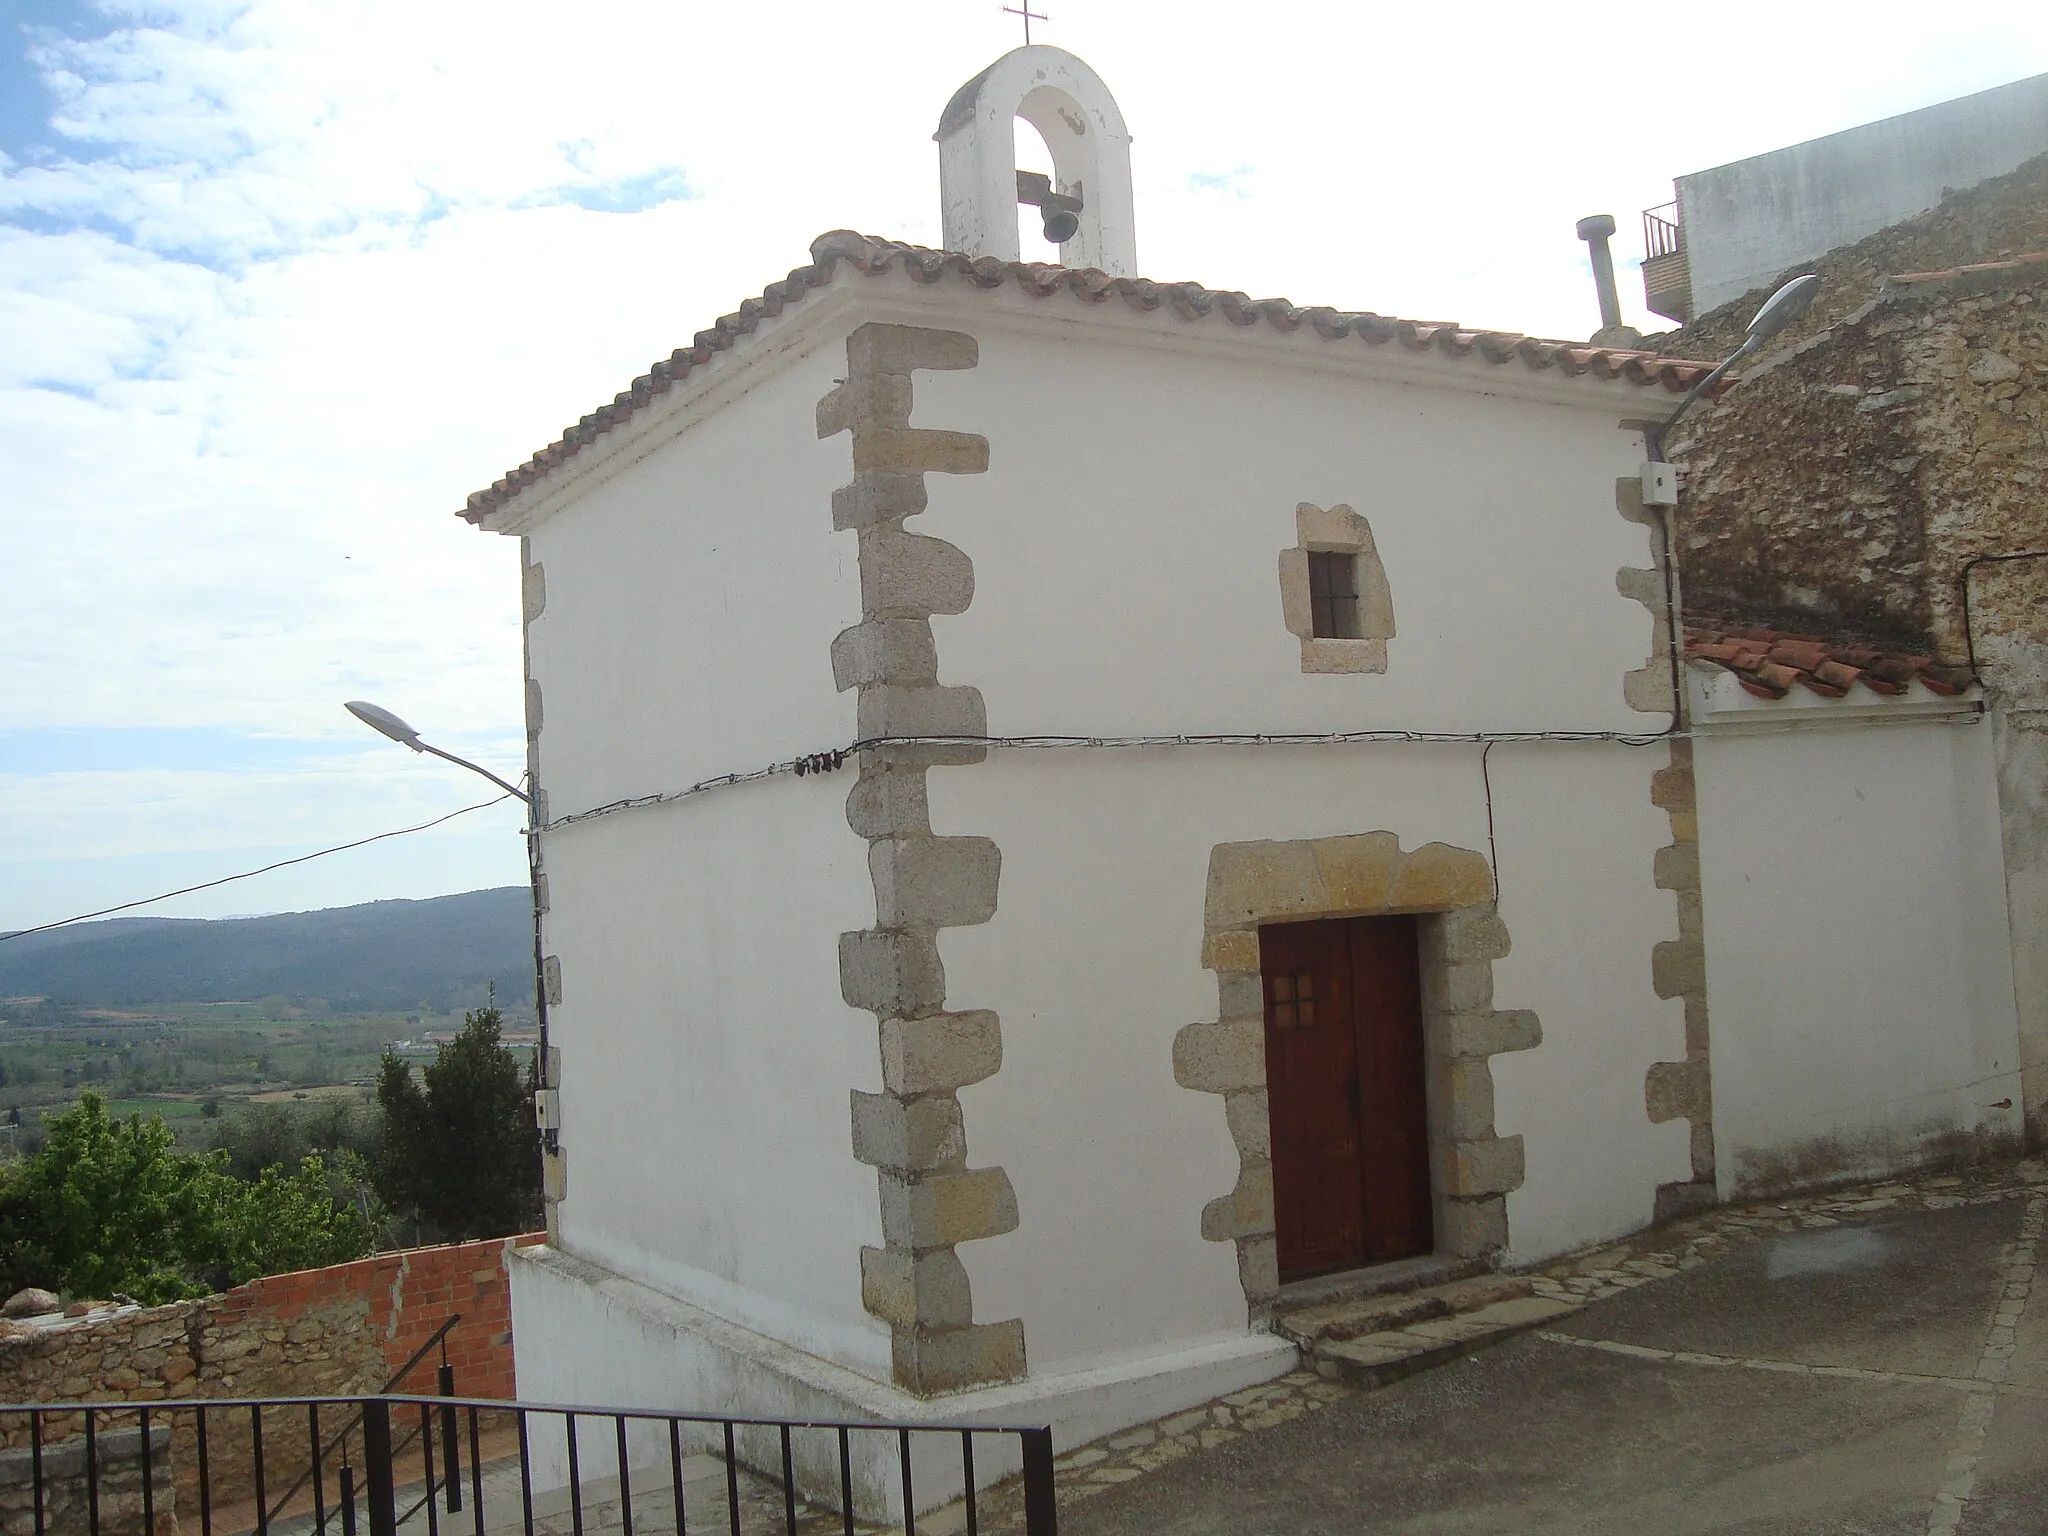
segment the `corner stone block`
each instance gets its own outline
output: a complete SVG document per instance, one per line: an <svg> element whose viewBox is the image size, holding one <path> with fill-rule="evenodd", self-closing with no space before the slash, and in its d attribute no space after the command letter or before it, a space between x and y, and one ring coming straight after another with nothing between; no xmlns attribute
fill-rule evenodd
<svg viewBox="0 0 2048 1536"><path fill-rule="evenodd" d="M984 837L922 837L896 840L878 840L869 845L869 863L879 923L885 927L916 926L965 926L985 923L994 916L997 906L1001 859L997 844Z"/></svg>
<svg viewBox="0 0 2048 1536"><path fill-rule="evenodd" d="M1653 773L1651 781L1651 803L1658 808L1668 810L1689 810L1695 805L1696 789L1689 742L1674 740L1671 746L1671 760L1668 766Z"/></svg>
<svg viewBox="0 0 2048 1536"><path fill-rule="evenodd" d="M923 617L964 612L971 603L974 587L972 560L959 548L943 540L886 526L863 531L860 536L859 561L863 613L869 617L890 616Z"/></svg>
<svg viewBox="0 0 2048 1536"><path fill-rule="evenodd" d="M1489 906L1463 908L1444 913L1437 925L1437 944L1442 961L1453 964L1466 964L1495 961L1507 957L1511 951L1511 941L1505 924Z"/></svg>
<svg viewBox="0 0 2048 1536"><path fill-rule="evenodd" d="M529 737L536 737L541 733L543 724L543 699L541 685L537 680L529 676L525 681L525 729Z"/></svg>
<svg viewBox="0 0 2048 1536"><path fill-rule="evenodd" d="M1671 714L1673 707L1672 677L1668 665L1652 665L1623 674L1623 697L1626 707L1633 711L1650 714Z"/></svg>
<svg viewBox="0 0 2048 1536"><path fill-rule="evenodd" d="M1701 1119L1708 1115L1710 1094L1708 1074L1705 1061L1653 1062L1646 1075L1645 1096L1648 1119L1656 1125L1680 1118Z"/></svg>
<svg viewBox="0 0 2048 1536"><path fill-rule="evenodd" d="M842 631L832 642L831 653L836 689L842 691L870 684L886 683L916 686L937 682L937 652L928 622L914 619L882 619L868 621Z"/></svg>
<svg viewBox="0 0 2048 1536"><path fill-rule="evenodd" d="M1240 1279L1249 1302L1255 1306L1276 1296L1279 1289L1276 1240L1271 1237L1257 1237L1238 1240L1238 1257Z"/></svg>
<svg viewBox="0 0 2048 1536"><path fill-rule="evenodd" d="M863 1247L860 1252L863 1308L901 1330L967 1327L973 1321L969 1280L963 1265L950 1248L917 1255L902 1250Z"/></svg>
<svg viewBox="0 0 2048 1536"><path fill-rule="evenodd" d="M851 1094L853 1151L857 1161L870 1166L908 1172L923 1172L964 1165L966 1147L961 1106L949 1093L908 1100L891 1095L855 1091Z"/></svg>
<svg viewBox="0 0 2048 1536"><path fill-rule="evenodd" d="M559 957L551 955L544 958L542 970L547 1001L552 1006L562 1004L563 998L562 965Z"/></svg>
<svg viewBox="0 0 2048 1536"><path fill-rule="evenodd" d="M1523 1138L1516 1136L1457 1141L1446 1144L1441 1173L1441 1191L1447 1196L1461 1199L1506 1194L1520 1188L1525 1178Z"/></svg>
<svg viewBox="0 0 2048 1536"><path fill-rule="evenodd" d="M1447 1054L1455 1058L1470 1059L1536 1048L1542 1041L1541 1026L1536 1014L1529 1010L1493 1010L1484 1013L1454 1014L1446 1019Z"/></svg>
<svg viewBox="0 0 2048 1536"><path fill-rule="evenodd" d="M864 767L848 796L846 818L855 835L871 840L930 834L925 768L920 766L871 764Z"/></svg>
<svg viewBox="0 0 2048 1536"><path fill-rule="evenodd" d="M1205 968L1217 971L1258 974L1262 970L1259 937L1255 929L1244 928L1219 931L1208 934L1204 941L1202 952L1202 963Z"/></svg>
<svg viewBox="0 0 2048 1536"><path fill-rule="evenodd" d="M1217 845L1212 852L1207 885L1205 926L1211 930L1245 925L1302 912L1327 911L1321 879L1311 843L1260 841Z"/></svg>
<svg viewBox="0 0 2048 1536"><path fill-rule="evenodd" d="M832 493L831 502L834 531L856 530L895 523L927 510L928 492L923 475L918 473L871 473L859 476L856 480Z"/></svg>
<svg viewBox="0 0 2048 1536"><path fill-rule="evenodd" d="M1491 1009L1493 998L1493 981L1490 961L1444 965L1434 976L1425 976L1423 981L1424 1005L1428 1011L1443 1014L1483 1013Z"/></svg>
<svg viewBox="0 0 2048 1536"><path fill-rule="evenodd" d="M850 429L857 431L871 426L904 426L908 421L912 405L912 384L909 375L851 371L849 377L826 394L818 403L816 415L817 435L822 441Z"/></svg>
<svg viewBox="0 0 2048 1536"><path fill-rule="evenodd" d="M1188 1025L1176 1033L1173 1043L1173 1066L1176 1083L1197 1092L1224 1093L1266 1087L1265 1039L1263 1021L1234 1021L1226 1023L1201 1023Z"/></svg>
<svg viewBox="0 0 2048 1536"><path fill-rule="evenodd" d="M1654 882L1658 889L1673 891L1697 891L1700 886L1699 850L1697 843L1681 843L1658 849L1654 856Z"/></svg>
<svg viewBox="0 0 2048 1536"><path fill-rule="evenodd" d="M881 1052L884 1083L890 1093L908 1097L954 1090L988 1078L999 1070L1003 1054L998 1016L988 1010L885 1018L881 1028Z"/></svg>
<svg viewBox="0 0 2048 1536"><path fill-rule="evenodd" d="M1022 1321L1012 1321L912 1334L897 1333L893 1342L893 1367L898 1384L919 1395L933 1395L972 1386L1021 1379L1027 1372Z"/></svg>
<svg viewBox="0 0 2048 1536"><path fill-rule="evenodd" d="M884 1238L890 1247L914 1250L934 1249L1000 1235L1017 1229L1019 1218L1014 1191L1005 1171L1000 1166L982 1169L945 1172L913 1180L900 1179L885 1171L879 1175Z"/></svg>
<svg viewBox="0 0 2048 1536"><path fill-rule="evenodd" d="M990 445L984 436L952 430L874 425L854 432L853 462L856 475L910 473L980 474L988 470Z"/></svg>
<svg viewBox="0 0 2048 1536"><path fill-rule="evenodd" d="M849 1006L869 1010L884 1018L899 1018L935 1012L942 1006L945 992L944 970L932 935L893 930L861 930L840 935L840 973L843 999Z"/></svg>
<svg viewBox="0 0 2048 1536"><path fill-rule="evenodd" d="M951 371L970 369L978 365L978 344L974 337L964 332L872 322L860 326L847 337L848 368L855 375L877 372L907 374L916 370Z"/></svg>
<svg viewBox="0 0 2048 1536"><path fill-rule="evenodd" d="M1264 1009L1263 983L1260 976L1256 973L1218 972L1218 1019L1226 1021L1237 1019L1263 1019Z"/></svg>
<svg viewBox="0 0 2048 1536"><path fill-rule="evenodd" d="M1313 843L1313 852L1330 910L1380 911L1385 908L1397 869L1403 863L1396 836L1385 831L1368 834L1320 839Z"/></svg>
<svg viewBox="0 0 2048 1536"><path fill-rule="evenodd" d="M534 561L522 564L522 621L529 625L540 617L546 606L546 592L544 566Z"/></svg>
<svg viewBox="0 0 2048 1536"><path fill-rule="evenodd" d="M857 730L861 739L916 737L984 737L988 734L985 707L979 690L972 687L906 687L884 684L860 689L857 704ZM985 752L985 747L971 747L971 751Z"/></svg>
<svg viewBox="0 0 2048 1536"><path fill-rule="evenodd" d="M1238 1184L1231 1194L1208 1202L1201 1216L1201 1234L1205 1240L1222 1241L1271 1235L1274 1230L1274 1195L1271 1165L1267 1163L1247 1163L1242 1167Z"/></svg>
<svg viewBox="0 0 2048 1536"><path fill-rule="evenodd" d="M1661 573L1653 568L1631 568L1621 568L1616 573L1616 588L1622 596L1643 604L1661 613L1664 597L1664 589Z"/></svg>
<svg viewBox="0 0 2048 1536"><path fill-rule="evenodd" d="M1387 905L1394 911L1443 911L1492 903L1494 896L1492 873L1480 854L1435 841L1418 847L1403 860L1394 880Z"/></svg>
<svg viewBox="0 0 2048 1536"><path fill-rule="evenodd" d="M1247 1162L1267 1161L1270 1157L1270 1116L1268 1093L1263 1090L1245 1090L1226 1095L1225 1103L1227 1123L1234 1143L1242 1161Z"/></svg>
<svg viewBox="0 0 2048 1536"><path fill-rule="evenodd" d="M1496 1195L1476 1199L1447 1199L1441 1202L1437 1225L1437 1240L1440 1251L1462 1257L1476 1257L1506 1250L1508 1231L1504 1199Z"/></svg>
<svg viewBox="0 0 2048 1536"><path fill-rule="evenodd" d="M1454 1140L1477 1139L1492 1134L1495 1116L1494 1095L1490 1067L1485 1059L1443 1061L1432 1064L1427 1080L1427 1110L1430 1124L1439 1136Z"/></svg>
<svg viewBox="0 0 2048 1536"><path fill-rule="evenodd" d="M1670 999L1692 993L1703 994L1706 986L1704 948L1698 940L1673 940L1657 943L1652 949L1652 970L1653 990L1660 999Z"/></svg>
<svg viewBox="0 0 2048 1536"><path fill-rule="evenodd" d="M566 1155L560 1148L543 1152L543 1193L546 1201L559 1202L566 1198Z"/></svg>

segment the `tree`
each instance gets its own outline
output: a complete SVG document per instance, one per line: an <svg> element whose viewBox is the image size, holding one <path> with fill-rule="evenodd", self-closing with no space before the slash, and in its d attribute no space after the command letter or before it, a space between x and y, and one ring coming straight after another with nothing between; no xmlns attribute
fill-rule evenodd
<svg viewBox="0 0 2048 1536"><path fill-rule="evenodd" d="M424 1087L388 1047L381 1060L376 1096L384 1114L384 1143L374 1168L377 1192L396 1211L408 1216L424 1231L448 1242L507 1235L534 1227L540 1218L541 1146L532 1111L533 1064L523 1073L517 1058L501 1044L501 1010L490 1006L466 1014L463 1028L423 1071Z"/></svg>
<svg viewBox="0 0 2048 1536"><path fill-rule="evenodd" d="M8 1290L35 1283L83 1297L104 1298L122 1292L150 1305L204 1293L264 1274L347 1261L370 1251L372 1227L366 1212L336 1199L320 1159L306 1157L295 1174L271 1167L253 1184L231 1176L224 1152L195 1156L174 1152L172 1134L158 1117L109 1118L101 1095L87 1091L76 1105L48 1121L46 1145L0 1184L0 1273Z"/></svg>

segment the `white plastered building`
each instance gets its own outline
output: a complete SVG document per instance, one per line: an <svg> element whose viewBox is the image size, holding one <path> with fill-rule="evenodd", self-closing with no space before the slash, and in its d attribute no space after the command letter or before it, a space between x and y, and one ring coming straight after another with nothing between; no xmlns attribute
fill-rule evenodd
<svg viewBox="0 0 2048 1536"><path fill-rule="evenodd" d="M794 271L486 492L464 514L525 549L529 730L541 808L550 1025L549 1241L514 1266L519 1392L529 1398L803 1416L1051 1422L1066 1445L1283 1373L1296 1351L1266 1327L1284 1283L1361 1264L1522 1264L1625 1233L1714 1195L1691 744L1672 734L1677 687L1660 522L1637 495L1643 439L1703 369L1642 354L1319 309L1138 277L1123 120L1087 65L1042 46L1011 53L955 96L940 127L948 253L835 232ZM1078 206L1068 268L1017 263L1014 118L1046 132L1058 209Z"/></svg>

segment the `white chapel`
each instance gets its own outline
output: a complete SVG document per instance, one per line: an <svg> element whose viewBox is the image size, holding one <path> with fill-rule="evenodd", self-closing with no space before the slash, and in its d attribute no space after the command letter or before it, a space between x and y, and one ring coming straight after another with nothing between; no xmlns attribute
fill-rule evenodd
<svg viewBox="0 0 2048 1536"><path fill-rule="evenodd" d="M528 723L546 901L548 1237L513 1266L521 1397L789 1415L1052 1423L1065 1446L1279 1375L1297 1356L1268 1323L1287 1286L1372 1265L1519 1266L1629 1232L1716 1197L1694 778L1659 515L1640 498L1644 438L1706 369L1645 353L1312 307L1139 275L1128 131L1104 82L1072 54L1037 45L1010 52L952 96L938 123L945 251L844 232L483 493L464 515L524 550ZM1062 266L1019 262L1020 202L1061 242ZM1044 136L1055 173L1018 173L1016 119Z"/></svg>

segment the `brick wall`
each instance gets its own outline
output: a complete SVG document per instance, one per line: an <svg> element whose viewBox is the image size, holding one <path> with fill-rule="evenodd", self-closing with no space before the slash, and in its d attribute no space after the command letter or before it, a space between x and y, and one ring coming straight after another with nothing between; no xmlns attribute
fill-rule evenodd
<svg viewBox="0 0 2048 1536"><path fill-rule="evenodd" d="M543 1240L538 1233L516 1237L382 1254L350 1264L267 1277L221 1294L160 1307L104 1313L48 1327L13 1324L0 1337L0 1402L19 1403L375 1394L452 1313L462 1317L445 1342L460 1396L510 1398L514 1389L508 1265L512 1248ZM264 1448L271 1489L278 1491L307 1465L308 1435L302 1412L274 1409L265 1415ZM210 1475L220 1489L249 1485L249 1431L245 1416L219 1413L209 1429ZM181 1497L191 1498L196 1455L192 1415L178 1414L172 1421L173 1460ZM436 1348L393 1391L429 1394L435 1390ZM26 1420L0 1415L0 1448L28 1444ZM46 1418L46 1442L81 1433L82 1415Z"/></svg>

